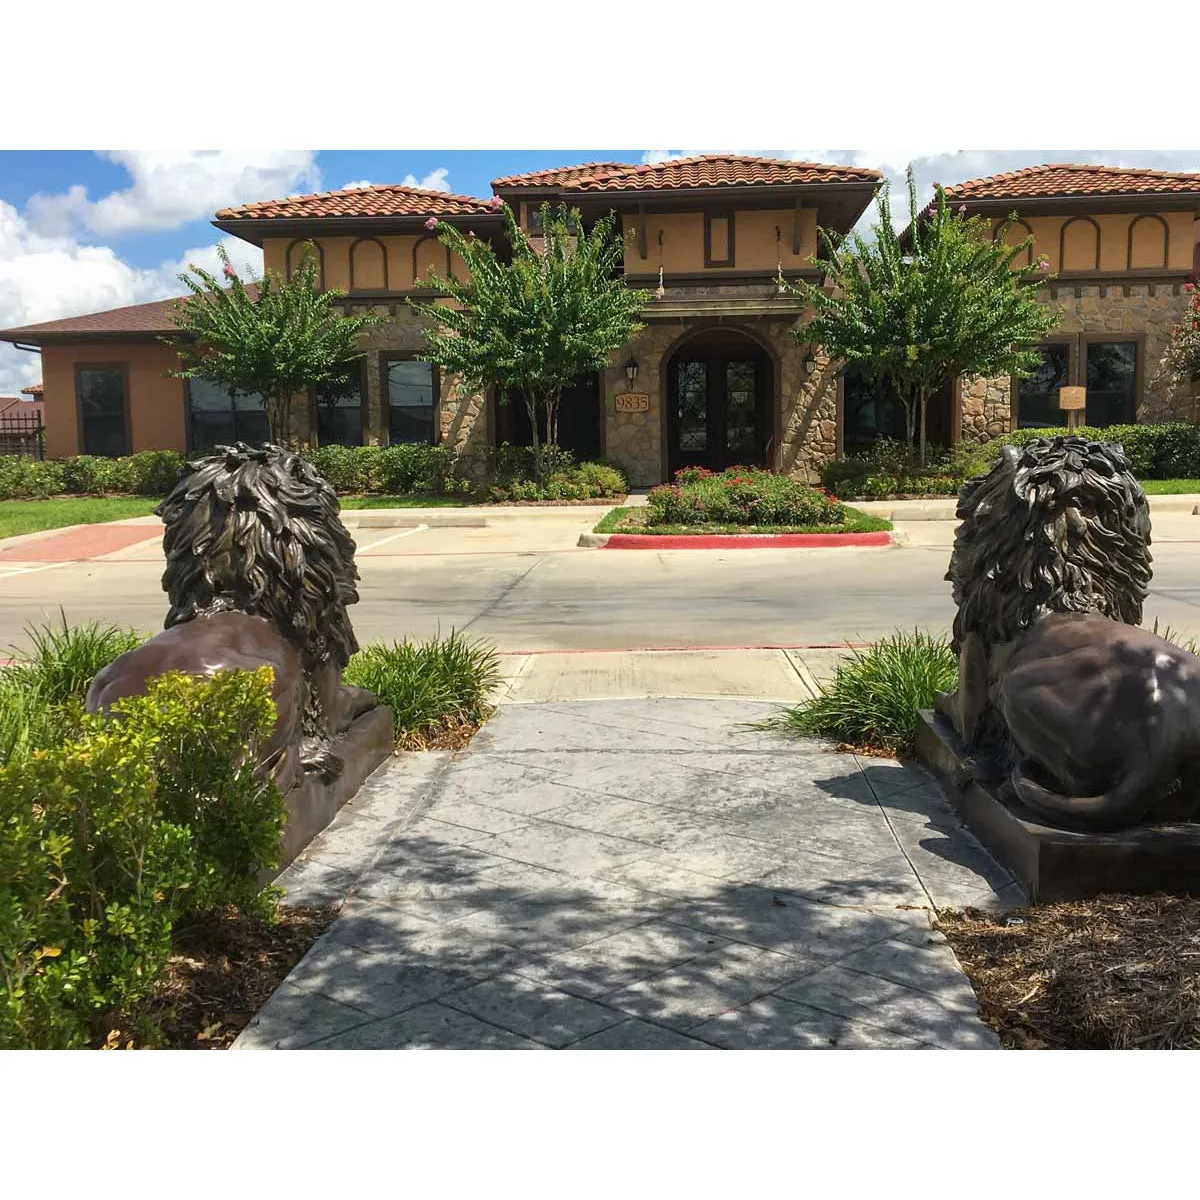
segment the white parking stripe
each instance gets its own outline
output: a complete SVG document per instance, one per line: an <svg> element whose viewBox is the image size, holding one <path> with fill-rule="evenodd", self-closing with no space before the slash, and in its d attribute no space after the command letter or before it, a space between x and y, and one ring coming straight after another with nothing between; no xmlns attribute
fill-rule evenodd
<svg viewBox="0 0 1200 1200"><path fill-rule="evenodd" d="M406 529L371 543L366 546L359 546L357 552L365 552L394 541L428 529L430 527L425 524L420 524L414 527Z"/></svg>

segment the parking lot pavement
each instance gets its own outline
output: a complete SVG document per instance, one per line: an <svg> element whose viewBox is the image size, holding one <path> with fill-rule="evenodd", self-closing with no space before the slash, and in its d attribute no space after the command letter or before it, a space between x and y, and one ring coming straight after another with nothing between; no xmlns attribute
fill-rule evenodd
<svg viewBox="0 0 1200 1200"><path fill-rule="evenodd" d="M357 528L360 602L350 611L360 641L426 638L453 628L490 639L501 651L815 646L872 640L899 627L948 631L954 611L945 574L953 538L953 522L913 522L897 527L909 540L887 548L611 552L577 547L578 534L598 521L602 508L499 518L484 528ZM0 646L20 644L27 624L58 618L60 607L70 621L108 620L151 631L161 628L166 606L161 588L162 556L157 536L78 562L0 561ZM1199 516L1161 512L1154 519L1154 578L1144 614L1188 636L1200 636Z"/></svg>

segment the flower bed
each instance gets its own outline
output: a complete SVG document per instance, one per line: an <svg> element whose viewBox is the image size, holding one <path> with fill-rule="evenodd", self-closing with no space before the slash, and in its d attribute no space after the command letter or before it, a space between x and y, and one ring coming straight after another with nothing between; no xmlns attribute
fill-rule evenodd
<svg viewBox="0 0 1200 1200"><path fill-rule="evenodd" d="M669 528L715 532L729 530L779 531L783 529L839 531L846 525L847 508L822 490L809 486L789 477L760 470L732 467L718 474L699 468L686 468L676 473L675 483L654 488L648 496L644 521L649 530Z"/></svg>

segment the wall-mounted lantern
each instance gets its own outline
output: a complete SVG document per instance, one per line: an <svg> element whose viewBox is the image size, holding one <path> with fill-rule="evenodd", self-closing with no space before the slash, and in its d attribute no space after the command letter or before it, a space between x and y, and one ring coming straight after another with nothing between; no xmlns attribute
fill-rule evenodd
<svg viewBox="0 0 1200 1200"><path fill-rule="evenodd" d="M806 374L810 375L816 370L817 364L816 358L812 351L809 351L803 361L803 368Z"/></svg>
<svg viewBox="0 0 1200 1200"><path fill-rule="evenodd" d="M624 367L628 387L632 389L636 382L639 371L639 365L634 357L631 355Z"/></svg>

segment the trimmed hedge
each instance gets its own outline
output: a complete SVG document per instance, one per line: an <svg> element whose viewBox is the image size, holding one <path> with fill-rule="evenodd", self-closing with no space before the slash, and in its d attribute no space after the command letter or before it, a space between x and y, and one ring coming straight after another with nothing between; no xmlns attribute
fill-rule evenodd
<svg viewBox="0 0 1200 1200"><path fill-rule="evenodd" d="M165 495L174 484L186 460L184 454L174 451L143 451L128 457L110 458L83 455L61 460L38 461L30 458L0 456L0 499L36 499L65 494L87 495L113 493L155 497Z"/></svg>
<svg viewBox="0 0 1200 1200"><path fill-rule="evenodd" d="M543 453L544 474L542 487L535 485L533 454L529 448L504 445L458 458L445 445L405 444L392 446L320 447L304 451L306 457L339 494L456 496L473 494L484 500L569 500L623 495L628 487L622 471L606 463L575 463L569 452L555 448ZM148 451L122 458L83 456L40 462L30 458L0 457L0 499L40 499L67 494L81 495L126 494L157 497L168 494L187 458L175 451Z"/></svg>
<svg viewBox="0 0 1200 1200"><path fill-rule="evenodd" d="M923 468L912 461L905 444L882 439L862 454L826 463L822 473L823 486L841 499L889 497L895 495L955 495L964 481L989 469L1002 445L1022 445L1034 438L1060 436L1073 432L1064 427L1022 429L981 444L959 447L951 451L930 448L928 464ZM1099 428L1081 427L1074 432L1083 437L1121 444L1135 476L1145 480L1200 477L1200 425L1177 423L1120 425Z"/></svg>

